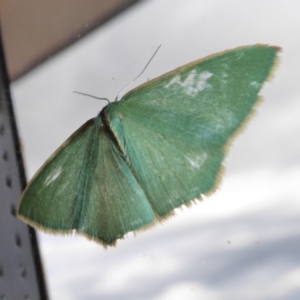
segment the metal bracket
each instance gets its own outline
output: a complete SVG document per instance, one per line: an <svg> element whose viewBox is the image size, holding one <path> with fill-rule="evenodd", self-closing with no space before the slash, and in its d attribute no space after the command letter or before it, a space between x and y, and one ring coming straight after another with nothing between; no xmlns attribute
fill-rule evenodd
<svg viewBox="0 0 300 300"><path fill-rule="evenodd" d="M10 97L9 82L5 62L2 44L0 35L0 300L18 299L23 300L48 299L41 265L36 236L34 229L17 219L16 212L19 198L26 184L25 176L19 144L12 103Z"/></svg>

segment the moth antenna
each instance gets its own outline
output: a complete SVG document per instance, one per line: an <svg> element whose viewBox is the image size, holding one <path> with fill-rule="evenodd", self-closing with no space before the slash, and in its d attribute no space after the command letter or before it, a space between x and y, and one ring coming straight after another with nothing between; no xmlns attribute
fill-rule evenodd
<svg viewBox="0 0 300 300"><path fill-rule="evenodd" d="M86 96L100 100L105 100L109 103L112 103L108 100L110 99L98 97L88 94L76 91L73 91L73 93L84 95Z"/></svg>
<svg viewBox="0 0 300 300"><path fill-rule="evenodd" d="M148 66L158 51L161 46L162 45L159 45L150 59L146 65L143 69L138 76L137 76L130 82L124 87L120 90L116 97L114 101L115 103L118 100L119 96L123 90L127 88L130 85L138 78L141 76Z"/></svg>

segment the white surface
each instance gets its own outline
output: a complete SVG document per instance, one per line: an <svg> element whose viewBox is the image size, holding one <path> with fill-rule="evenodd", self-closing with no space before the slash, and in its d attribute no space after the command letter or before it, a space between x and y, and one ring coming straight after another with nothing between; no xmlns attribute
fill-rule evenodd
<svg viewBox="0 0 300 300"><path fill-rule="evenodd" d="M27 170L29 178L52 152L74 131L89 118L96 116L105 102L73 94L74 90L114 99L119 90L140 72L158 45L162 43L162 48L144 74L130 88L158 75L206 55L243 45L262 43L277 45L283 48L281 63L272 82L265 85L262 94L265 100L243 134L235 142L226 161L226 173L219 191L191 209L184 209L163 225L134 237L130 234L114 248L106 250L82 237L63 237L40 234L40 243L51 299L142 299L165 300L174 299L236 300L300 299L300 131L300 86L299 81L300 59L300 2L296 0L285 1L281 0L229 0L225 1L209 0L154 0L143 2L93 33L14 84L12 90Z"/></svg>

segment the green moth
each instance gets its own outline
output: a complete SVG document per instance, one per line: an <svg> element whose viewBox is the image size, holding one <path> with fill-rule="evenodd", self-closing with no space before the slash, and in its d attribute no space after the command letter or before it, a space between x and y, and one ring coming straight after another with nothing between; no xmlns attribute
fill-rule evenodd
<svg viewBox="0 0 300 300"><path fill-rule="evenodd" d="M18 211L19 217L33 226L51 233L69 234L74 231L106 246L112 246L128 232L143 229L163 220L173 214L175 208L188 204L195 199L201 199L201 195L213 192L219 182L222 165L229 143L253 111L258 99L258 93L276 65L279 48L266 45L252 45L225 51L190 63L150 81L128 92L120 101L110 103L94 118L88 121L75 132L46 162L29 183L22 196Z"/></svg>

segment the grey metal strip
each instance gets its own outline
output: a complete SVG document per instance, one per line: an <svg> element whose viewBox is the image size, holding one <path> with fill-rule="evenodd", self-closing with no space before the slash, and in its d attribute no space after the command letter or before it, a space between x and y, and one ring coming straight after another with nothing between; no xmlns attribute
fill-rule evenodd
<svg viewBox="0 0 300 300"><path fill-rule="evenodd" d="M34 230L19 220L16 216L17 205L22 191L26 183L18 140L11 99L10 98L9 85L3 52L3 49L0 35L0 300L23 300L47 299L47 296L36 238Z"/></svg>

